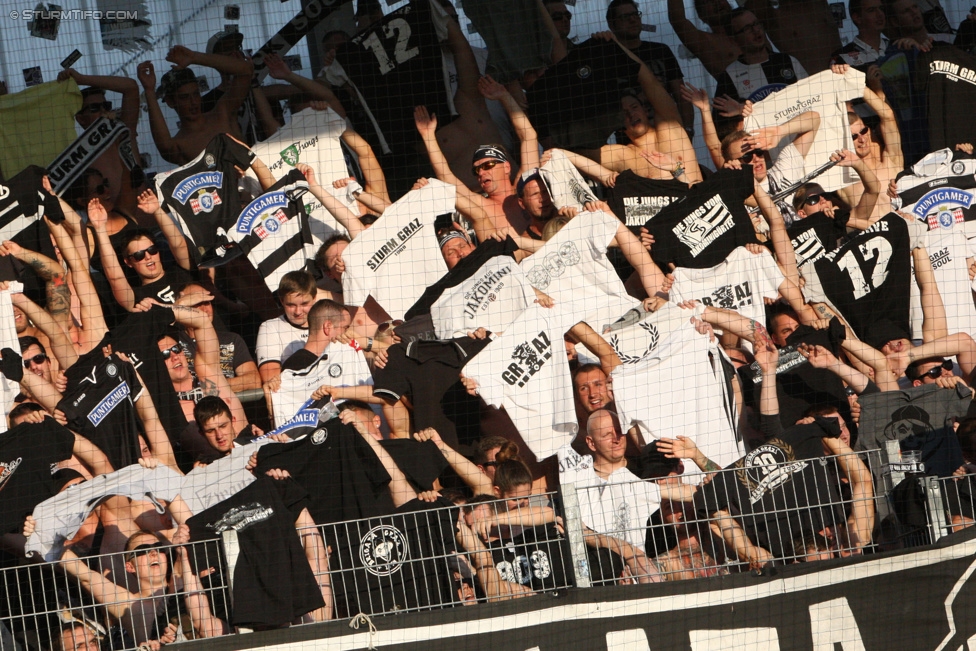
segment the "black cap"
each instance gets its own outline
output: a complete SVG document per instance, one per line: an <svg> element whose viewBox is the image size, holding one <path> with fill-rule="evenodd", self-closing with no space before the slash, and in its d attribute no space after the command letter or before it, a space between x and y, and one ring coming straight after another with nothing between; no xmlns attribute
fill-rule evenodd
<svg viewBox="0 0 976 651"><path fill-rule="evenodd" d="M194 72L187 67L182 69L173 69L163 75L161 82L156 91L158 96L165 98L175 92L184 85L191 83L198 83L197 78Z"/></svg>
<svg viewBox="0 0 976 651"><path fill-rule="evenodd" d="M677 472L681 466L681 460L676 458L669 458L657 449L657 441L652 441L642 449L640 458L641 466L641 471L640 475L642 479L659 479L667 476L672 472Z"/></svg>

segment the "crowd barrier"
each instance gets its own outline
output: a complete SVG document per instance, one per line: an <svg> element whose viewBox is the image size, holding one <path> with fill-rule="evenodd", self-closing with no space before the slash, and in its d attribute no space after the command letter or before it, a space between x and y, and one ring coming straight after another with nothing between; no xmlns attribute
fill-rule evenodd
<svg viewBox="0 0 976 651"><path fill-rule="evenodd" d="M405 509L388 516L320 525L299 532L305 545L313 537L327 548L328 560L312 567L328 606L292 623L297 625L327 620L353 620L397 613L438 610L604 585L686 580L742 573L757 567L724 545L717 520L704 518L692 506L663 499L662 508L647 528L614 531L612 536L599 536L583 525L590 492L607 488L569 483L558 492L519 501L490 501L466 506ZM236 530L230 529L214 540L85 558L93 572L113 578L130 591L113 600L82 586L58 563L27 563L0 571L0 649L62 649L60 637L67 624L78 622L101 641L101 649L148 648L132 632L157 621L156 635L169 623L176 642L201 638L201 618L208 615L224 622L233 622L236 566L241 552ZM835 457L798 460L816 467L817 495L831 495L831 502L818 502L794 485L781 505L769 511L738 519L748 530L764 530L766 539L780 538L774 563L779 565L887 551L933 543L974 523L973 475L931 478L901 459L896 447L857 453L873 477L874 495L867 497L876 516L874 541L863 547L836 532L844 531L844 522L858 505ZM154 565L189 567L198 575L192 584L163 577L164 588L156 598L140 599L129 564L144 553ZM727 487L744 480L741 469L732 468L719 473L683 475L662 481L694 486L704 481ZM802 524L813 511L832 514L824 536ZM490 540L473 539L484 521L495 522ZM106 614L126 601L131 607L120 623ZM765 467L766 477L775 477L788 463ZM251 629L227 627L239 635ZM496 525L500 516L509 524ZM610 503L618 511L625 505Z"/></svg>

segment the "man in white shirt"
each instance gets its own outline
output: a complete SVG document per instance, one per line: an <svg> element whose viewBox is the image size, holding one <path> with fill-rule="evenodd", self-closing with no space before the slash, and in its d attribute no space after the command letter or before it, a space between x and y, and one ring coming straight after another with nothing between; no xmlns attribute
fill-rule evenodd
<svg viewBox="0 0 976 651"><path fill-rule="evenodd" d="M659 484L642 480L628 469L625 456L626 440L616 415L604 408L591 413L587 423L586 444L591 451L592 463L561 464L560 484L575 482L583 524L594 531L621 539L643 551L645 542L648 519L660 507L662 495L667 499L691 501L695 488L684 484Z"/></svg>

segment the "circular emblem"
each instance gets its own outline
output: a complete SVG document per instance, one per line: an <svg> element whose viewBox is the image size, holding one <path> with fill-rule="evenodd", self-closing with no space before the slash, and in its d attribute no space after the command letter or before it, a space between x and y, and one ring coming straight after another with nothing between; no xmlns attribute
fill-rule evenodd
<svg viewBox="0 0 976 651"><path fill-rule="evenodd" d="M341 366L337 364L333 364L328 367L328 375L333 378L336 378L340 376L342 372Z"/></svg>
<svg viewBox="0 0 976 651"><path fill-rule="evenodd" d="M954 175L962 175L965 170L965 164L961 161L956 161L951 164L951 170Z"/></svg>
<svg viewBox="0 0 976 651"><path fill-rule="evenodd" d="M409 551L404 534L394 527L389 525L380 525L370 530L361 540L359 553L361 561L366 571L376 576L388 576L398 571L409 555Z"/></svg>
<svg viewBox="0 0 976 651"><path fill-rule="evenodd" d="M311 442L315 445L320 445L325 442L328 436L328 432L323 428L319 428L314 431L311 437Z"/></svg>
<svg viewBox="0 0 976 651"><path fill-rule="evenodd" d="M781 72L782 77L785 79L794 79L795 75L793 70L789 68L784 68Z"/></svg>
<svg viewBox="0 0 976 651"><path fill-rule="evenodd" d="M954 213L950 210L943 210L938 213L937 221L940 227L944 229L951 229L955 222Z"/></svg>
<svg viewBox="0 0 976 651"><path fill-rule="evenodd" d="M213 208L214 204L212 195L209 193L205 193L200 196L199 200L201 209L206 212L210 212Z"/></svg>
<svg viewBox="0 0 976 651"><path fill-rule="evenodd" d="M541 290L547 288L551 281L551 278L544 265L537 265L531 269L527 275L527 278L530 284L534 287Z"/></svg>
<svg viewBox="0 0 976 651"><path fill-rule="evenodd" d="M592 73L592 69L588 66L582 66L577 70L577 74L580 79L586 79L590 77Z"/></svg>
<svg viewBox="0 0 976 651"><path fill-rule="evenodd" d="M109 377L116 377L118 373L118 368L113 364L108 364L106 367L106 372Z"/></svg>
<svg viewBox="0 0 976 651"><path fill-rule="evenodd" d="M276 219L270 218L265 221L264 226L268 231L273 233L277 231L280 227L280 222Z"/></svg>
<svg viewBox="0 0 976 651"><path fill-rule="evenodd" d="M205 163L208 167L212 167L211 168L215 166L215 157L211 154L207 153L205 157Z"/></svg>

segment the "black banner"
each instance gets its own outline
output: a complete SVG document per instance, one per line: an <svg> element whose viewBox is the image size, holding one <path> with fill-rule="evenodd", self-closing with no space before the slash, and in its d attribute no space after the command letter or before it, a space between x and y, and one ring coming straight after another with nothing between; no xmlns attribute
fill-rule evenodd
<svg viewBox="0 0 976 651"><path fill-rule="evenodd" d="M656 651L660 650L725 651L732 649L777 651L898 650L957 651L976 635L976 532L952 536L952 544L866 557L790 565L762 575L752 573L681 582L571 590L501 603L433 612L371 618L377 632L370 634L366 623L353 632L346 621L208 640L207 649L280 648L310 648L309 640L323 639L322 649L367 649L371 644L385 651L460 651L465 649L526 651L581 650Z"/></svg>
<svg viewBox="0 0 976 651"><path fill-rule="evenodd" d="M264 64L264 56L273 53L281 55L287 52L299 41L313 30L320 23L340 7L351 0L308 0L300 11L260 48L253 56L255 71L259 79L263 80L268 74L267 68ZM309 51L314 50L313 46L309 43Z"/></svg>

